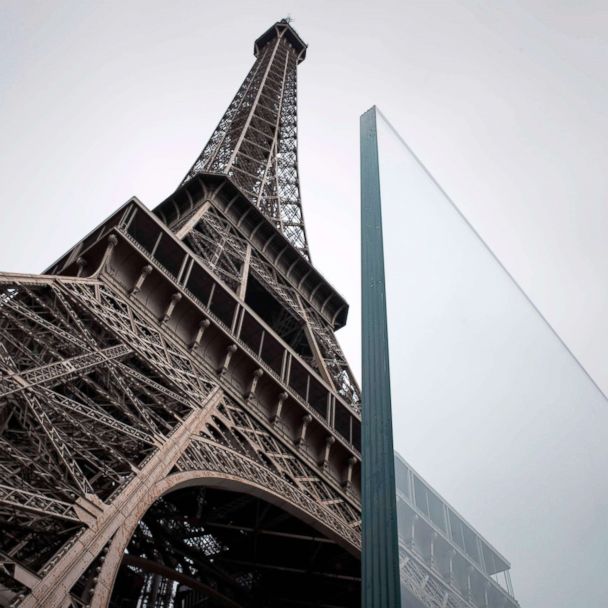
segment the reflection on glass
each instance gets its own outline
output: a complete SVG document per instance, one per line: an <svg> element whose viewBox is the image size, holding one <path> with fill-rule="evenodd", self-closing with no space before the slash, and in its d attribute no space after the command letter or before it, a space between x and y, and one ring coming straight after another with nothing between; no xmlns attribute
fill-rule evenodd
<svg viewBox="0 0 608 608"><path fill-rule="evenodd" d="M394 447L398 455L395 463L402 600L404 606L498 607L571 608L575 606L598 608L608 606L608 586L604 580L608 559L608 409L607 400L536 309L380 113L377 122Z"/></svg>

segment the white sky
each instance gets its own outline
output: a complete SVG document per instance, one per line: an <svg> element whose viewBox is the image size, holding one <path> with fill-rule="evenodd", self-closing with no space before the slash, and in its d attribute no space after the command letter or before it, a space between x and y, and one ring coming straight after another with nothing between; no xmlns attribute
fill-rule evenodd
<svg viewBox="0 0 608 608"><path fill-rule="evenodd" d="M339 335L356 372L359 368L359 115L374 103L381 108L604 389L608 389L608 368L604 365L608 332L608 260L605 228L608 224L608 5L604 2L566 0L413 2L306 1L214 2L202 0L105 2L4 0L0 6L0 194L3 212L0 227L0 270L38 273L133 194L152 208L175 188L203 146L252 63L252 41L272 23L290 13L310 52L299 70L300 177L312 259L351 303L350 324ZM434 472L419 471L432 482Z"/></svg>

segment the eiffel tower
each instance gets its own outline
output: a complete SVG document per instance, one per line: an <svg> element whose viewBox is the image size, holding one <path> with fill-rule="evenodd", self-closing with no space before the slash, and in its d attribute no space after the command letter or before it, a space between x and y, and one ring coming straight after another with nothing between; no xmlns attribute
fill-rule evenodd
<svg viewBox="0 0 608 608"><path fill-rule="evenodd" d="M306 45L286 20L276 23L255 42L253 66L207 144L175 192L152 211L133 197L41 275L0 273L0 606L26 607L167 608L359 606L361 598L361 394L333 332L346 325L348 305L311 263L300 197L297 158L296 70L306 53ZM409 608L518 608L508 585L505 591L489 577L508 570L509 564L474 532L401 458L397 462L401 594ZM455 531L469 535L484 552L484 565ZM450 536L437 526L436 511L450 516Z"/></svg>
<svg viewBox="0 0 608 608"><path fill-rule="evenodd" d="M333 333L346 323L348 304L311 263L300 197L297 157L296 81L298 64L305 59L306 45L286 20L275 24L254 42L255 62L210 139L176 191L152 211L133 197L41 275L0 273L0 605L26 607L137 607L359 606L360 600L360 391Z"/></svg>

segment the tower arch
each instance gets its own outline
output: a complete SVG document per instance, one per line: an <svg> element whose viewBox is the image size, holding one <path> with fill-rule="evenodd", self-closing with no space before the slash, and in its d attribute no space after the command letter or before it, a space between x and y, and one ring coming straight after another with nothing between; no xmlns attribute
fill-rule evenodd
<svg viewBox="0 0 608 608"><path fill-rule="evenodd" d="M148 601L160 591L172 597L177 607L182 599L197 598L208 602L205 606L249 605L253 595L270 606L286 606L298 599L301 606L307 593L309 605L335 594L336 606L358 606L360 590L359 551L290 496L240 475L230 475L207 470L191 470L172 474L155 484L113 537L106 551L90 603L91 608L134 605ZM159 532L159 522L170 513L174 518L172 523L162 522L168 531L180 527L188 533L169 542L166 533ZM148 530L148 522L155 522L155 545L140 542ZM182 563L168 565L158 559L163 552L181 556ZM196 557L195 543L186 544L193 539L204 539L205 546ZM231 575L227 575L226 564L231 564ZM157 542L165 538L164 546ZM255 549L248 545L256 542Z"/></svg>

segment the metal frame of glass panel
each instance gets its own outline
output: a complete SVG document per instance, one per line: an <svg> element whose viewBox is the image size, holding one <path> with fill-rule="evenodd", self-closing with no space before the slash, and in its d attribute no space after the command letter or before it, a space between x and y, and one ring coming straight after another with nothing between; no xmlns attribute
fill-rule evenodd
<svg viewBox="0 0 608 608"><path fill-rule="evenodd" d="M381 209L381 202L376 117L376 110L374 106L360 117L361 173L362 334L362 604L364 608L394 608L401 605L400 590L399 558L390 384Z"/></svg>

